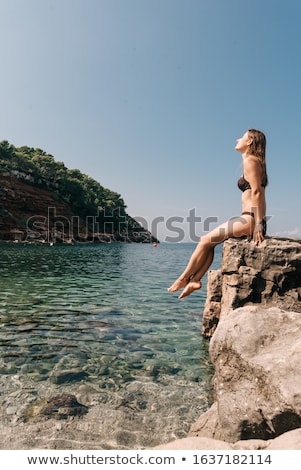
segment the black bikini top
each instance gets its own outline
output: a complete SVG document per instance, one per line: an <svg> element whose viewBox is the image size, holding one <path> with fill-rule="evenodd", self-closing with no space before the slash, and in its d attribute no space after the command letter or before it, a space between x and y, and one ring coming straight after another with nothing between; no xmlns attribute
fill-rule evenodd
<svg viewBox="0 0 301 470"><path fill-rule="evenodd" d="M238 180L237 184L239 189L243 192L248 189L251 189L250 183L244 178L244 175L242 175Z"/></svg>
<svg viewBox="0 0 301 470"><path fill-rule="evenodd" d="M244 178L244 175L242 175L238 180L237 184L239 189L243 192L249 189L251 189L250 183ZM263 187L265 187L265 185L263 184L260 185Z"/></svg>

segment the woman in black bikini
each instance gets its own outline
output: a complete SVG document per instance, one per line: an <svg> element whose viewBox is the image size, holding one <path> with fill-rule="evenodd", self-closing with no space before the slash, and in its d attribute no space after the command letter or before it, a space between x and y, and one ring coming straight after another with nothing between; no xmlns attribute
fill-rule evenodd
<svg viewBox="0 0 301 470"><path fill-rule="evenodd" d="M202 286L201 279L209 268L213 260L215 246L230 238L236 237L238 238L252 235L253 241L258 245L263 241L266 233L266 222L265 218L266 214L265 189L268 183L266 168L266 160L265 156L266 142L265 136L260 130L250 129L238 140L235 149L242 153L243 173L242 177L238 181L238 186L242 193L242 212L241 216L233 218L213 230L206 235L202 236L186 268L180 277L169 287L168 292L174 292L184 288L179 298L185 297Z"/></svg>

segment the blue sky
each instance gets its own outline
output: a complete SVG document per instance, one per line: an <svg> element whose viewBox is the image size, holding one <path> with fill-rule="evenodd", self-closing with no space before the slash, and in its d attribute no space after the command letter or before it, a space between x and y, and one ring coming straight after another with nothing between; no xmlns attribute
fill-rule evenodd
<svg viewBox="0 0 301 470"><path fill-rule="evenodd" d="M268 214L272 216L268 234L301 237L300 200L301 155L299 147L301 116L301 62L300 55L301 33L301 0L0 0L0 48L2 65L0 79L0 140L7 140L15 146L40 147L70 168L76 168L123 196L129 215L145 220L162 241L167 239L177 241L182 237L172 227L185 231L185 242L201 234L209 217L221 222L241 212L240 192L235 184L241 173L241 155L233 150L237 139L251 126L263 130L267 137L267 161L270 184L267 189ZM193 214L201 219L194 228L186 219Z"/></svg>

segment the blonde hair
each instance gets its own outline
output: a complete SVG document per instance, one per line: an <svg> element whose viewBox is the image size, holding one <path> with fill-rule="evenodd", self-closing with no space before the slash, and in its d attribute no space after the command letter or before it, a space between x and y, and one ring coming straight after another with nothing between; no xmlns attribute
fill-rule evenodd
<svg viewBox="0 0 301 470"><path fill-rule="evenodd" d="M249 147L249 152L258 158L261 164L263 174L262 175L262 183L265 187L268 183L268 179L266 167L266 138L263 132L255 129L249 129L248 134L249 138L252 138L252 142Z"/></svg>

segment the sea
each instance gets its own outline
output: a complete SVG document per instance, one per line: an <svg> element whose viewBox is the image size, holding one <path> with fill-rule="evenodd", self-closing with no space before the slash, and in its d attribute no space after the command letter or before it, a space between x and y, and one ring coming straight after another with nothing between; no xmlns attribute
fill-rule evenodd
<svg viewBox="0 0 301 470"><path fill-rule="evenodd" d="M0 247L0 421L9 427L25 421L26 410L41 400L63 393L73 393L80 402L90 407L100 406L98 444L103 448L130 449L156 445L186 436L191 426L212 403L213 398L212 385L213 369L208 353L209 342L201 336L202 315L207 293L207 277L203 278L203 287L188 297L178 300L178 293L168 293L167 288L182 273L196 245L192 243L178 243L142 244L112 243L61 245L2 243ZM212 269L220 268L221 248L217 247Z"/></svg>

